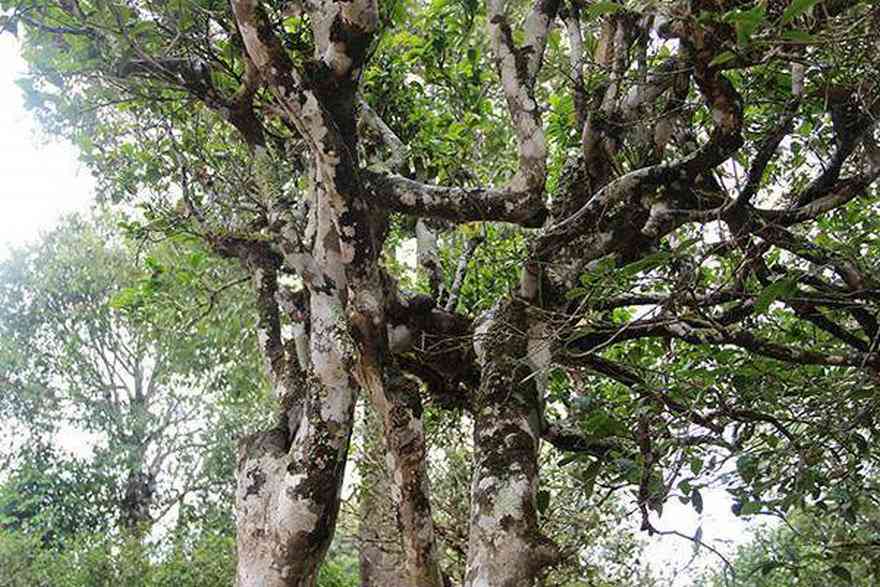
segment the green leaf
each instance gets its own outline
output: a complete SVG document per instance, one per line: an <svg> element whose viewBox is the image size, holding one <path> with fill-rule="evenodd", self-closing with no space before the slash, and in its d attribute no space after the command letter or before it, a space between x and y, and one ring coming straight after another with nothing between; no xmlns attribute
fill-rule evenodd
<svg viewBox="0 0 880 587"><path fill-rule="evenodd" d="M701 514L703 510L703 499L701 494L698 489L694 488L691 493L691 502L695 510L699 514Z"/></svg>
<svg viewBox="0 0 880 587"><path fill-rule="evenodd" d="M829 572L835 576L851 585L853 579L850 571L845 567L841 565L835 565L830 568Z"/></svg>
<svg viewBox="0 0 880 587"><path fill-rule="evenodd" d="M680 491L686 495L690 495L692 488L690 484L690 480L686 479L682 479L677 485ZM683 503L686 503L690 501L689 497L684 499Z"/></svg>
<svg viewBox="0 0 880 587"><path fill-rule="evenodd" d="M621 268L620 272L620 276L624 278L630 278L642 272L646 272L652 270L661 266L668 262L672 256L669 252L661 251L628 264Z"/></svg>
<svg viewBox="0 0 880 587"><path fill-rule="evenodd" d="M792 278L784 278L776 281L769 285L756 297L754 308L757 315L766 313L772 303L778 299L797 292L797 281Z"/></svg>
<svg viewBox="0 0 880 587"><path fill-rule="evenodd" d="M781 36L786 40L798 43L811 44L817 41L816 37L803 30L796 29L794 30L785 31Z"/></svg>
<svg viewBox="0 0 880 587"><path fill-rule="evenodd" d="M583 473L581 477L583 484L581 491L585 497L589 498L593 494L596 479L602 467L602 462L598 460L594 460L590 464Z"/></svg>
<svg viewBox="0 0 880 587"><path fill-rule="evenodd" d="M753 515L761 511L763 504L759 502L746 502L742 504L738 515L744 516Z"/></svg>
<svg viewBox="0 0 880 587"><path fill-rule="evenodd" d="M586 12L587 18L595 18L601 16L618 12L624 10L623 6L614 2L608 1L597 2L590 5Z"/></svg>
<svg viewBox="0 0 880 587"><path fill-rule="evenodd" d="M738 45L742 46L746 46L750 43L752 34L759 28L765 17L766 10L765 5L761 4L749 10L736 10L725 14L723 20L729 23L733 23L736 31Z"/></svg>
<svg viewBox="0 0 880 587"><path fill-rule="evenodd" d="M549 491L545 490L537 491L536 498L536 507L539 514L543 515L549 507L550 499L550 495Z"/></svg>
<svg viewBox="0 0 880 587"><path fill-rule="evenodd" d="M810 10L814 5L818 3L818 0L793 0L789 6L783 11L782 23L787 24L799 16Z"/></svg>
<svg viewBox="0 0 880 587"><path fill-rule="evenodd" d="M585 481L589 480L593 480L597 477L599 472L600 472L602 463L598 460L593 460L590 464L585 471L583 477Z"/></svg>
<svg viewBox="0 0 880 587"><path fill-rule="evenodd" d="M778 561L767 560L769 561L764 561L755 569L760 571L761 576L765 577L771 573L774 570L784 565Z"/></svg>
<svg viewBox="0 0 880 587"><path fill-rule="evenodd" d="M690 468L693 475L696 476L700 474L703 468L704 464L702 458L694 456L690 460Z"/></svg>
<svg viewBox="0 0 880 587"><path fill-rule="evenodd" d="M709 64L711 66L719 66L736 59L737 55L732 51L728 50L721 53L711 60Z"/></svg>

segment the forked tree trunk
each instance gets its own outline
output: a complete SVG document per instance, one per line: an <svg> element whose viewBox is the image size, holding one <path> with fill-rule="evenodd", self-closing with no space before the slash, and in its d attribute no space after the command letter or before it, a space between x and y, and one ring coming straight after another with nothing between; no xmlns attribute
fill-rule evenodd
<svg viewBox="0 0 880 587"><path fill-rule="evenodd" d="M467 569L464 583L466 587L520 587L534 585L544 567L556 560L558 553L554 544L539 533L536 505L539 441L541 429L541 400L527 354L527 320L524 302L514 300L498 308L475 334L475 344L482 369L480 390L475 399L474 468L471 492L471 514Z"/></svg>
<svg viewBox="0 0 880 587"><path fill-rule="evenodd" d="M350 362L351 342L339 333L345 333L339 297L334 291L310 293L308 314L296 317L310 322L309 357L302 357L282 342L278 298L277 266L280 261L267 252L251 245L240 251L243 264L252 273L259 313L258 337L270 380L283 407L279 425L275 429L257 433L243 439L239 445L236 498L237 544L237 587L307 587L315 584L319 568L334 534L352 427L357 388L345 367ZM286 310L292 317L300 311L293 307Z"/></svg>

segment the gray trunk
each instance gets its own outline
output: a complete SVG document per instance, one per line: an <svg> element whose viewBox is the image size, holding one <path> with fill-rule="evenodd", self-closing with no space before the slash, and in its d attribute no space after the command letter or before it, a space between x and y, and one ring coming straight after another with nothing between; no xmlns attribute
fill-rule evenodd
<svg viewBox="0 0 880 587"><path fill-rule="evenodd" d="M534 585L545 567L555 561L558 556L556 546L539 532L536 505L539 442L541 425L541 402L535 377L527 359L527 341L523 333L528 331L525 305L517 300L500 306L475 334L475 344L482 367L481 387L475 401L474 468L471 495L471 512L466 587L508 587Z"/></svg>
<svg viewBox="0 0 880 587"><path fill-rule="evenodd" d="M320 412L321 402L311 401L291 444L290 431L283 427L247 437L240 442L236 499L238 560L237 587L302 587L315 585L319 567L330 545L338 513L350 432L351 412L354 396L339 398L341 411L350 417L342 422L322 418ZM320 396L327 391L321 386L314 384L311 395Z"/></svg>

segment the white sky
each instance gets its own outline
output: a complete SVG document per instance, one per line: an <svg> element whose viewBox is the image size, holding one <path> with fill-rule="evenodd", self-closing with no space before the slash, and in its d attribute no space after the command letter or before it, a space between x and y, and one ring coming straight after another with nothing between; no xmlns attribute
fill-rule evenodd
<svg viewBox="0 0 880 587"><path fill-rule="evenodd" d="M93 200L93 181L88 170L78 162L74 146L42 136L30 114L24 109L22 93L14 81L26 68L17 53L17 43L11 35L3 34L0 38L0 257L5 255L9 245L20 245L36 239L41 231L50 229L63 213L87 209ZM655 527L664 530L673 529L692 536L701 524L703 529L703 539L726 554L731 554L736 543L744 541L747 525L730 513L731 502L725 491L703 491L705 510L703 516L697 516L690 506L683 506L674 499L667 503L662 520L655 521ZM673 536L652 539L645 557L654 569L668 578L671 585L689 585L696 569L721 566L719 560L704 552L688 570L682 570L692 558L693 543Z"/></svg>
<svg viewBox="0 0 880 587"><path fill-rule="evenodd" d="M17 43L10 34L0 34L0 257L4 254L10 244L20 244L35 240L40 231L50 228L63 213L86 209L93 198L93 183L90 172L78 163L75 149L71 145L47 140L41 136L31 115L24 109L22 93L14 81L26 68L17 53Z"/></svg>

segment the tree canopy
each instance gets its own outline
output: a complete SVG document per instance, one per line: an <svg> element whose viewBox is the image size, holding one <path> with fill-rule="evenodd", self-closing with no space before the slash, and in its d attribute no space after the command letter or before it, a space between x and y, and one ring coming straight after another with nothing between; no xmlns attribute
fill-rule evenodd
<svg viewBox="0 0 880 587"><path fill-rule="evenodd" d="M310 585L332 540L358 395L365 395L381 419L407 572L413 585L443 585L431 500L424 414L447 409L474 423L465 585L534 584L569 555L543 531L552 492L541 488L541 443L552 446L585 496L599 490L631 497L649 533L670 497L702 509L702 486L726 482L739 515L817 505L855 520L875 491L878 280L877 211L880 7L860 0L594 2L553 0L305 1L2 0L4 30L21 34L30 69L21 84L47 128L73 138L94 170L105 198L138 204L143 218L128 228L142 235L188 235L219 255L237 261L252 283L260 352L281 409L277 427L245 438L239 448L237 507L238 585ZM419 273L405 270L396 251L414 240Z"/></svg>

